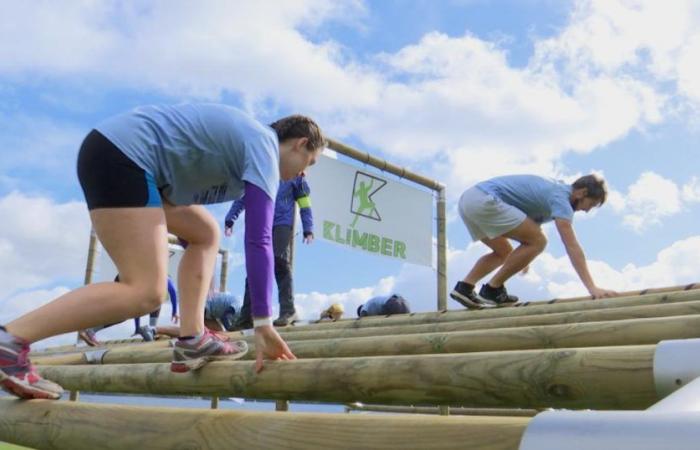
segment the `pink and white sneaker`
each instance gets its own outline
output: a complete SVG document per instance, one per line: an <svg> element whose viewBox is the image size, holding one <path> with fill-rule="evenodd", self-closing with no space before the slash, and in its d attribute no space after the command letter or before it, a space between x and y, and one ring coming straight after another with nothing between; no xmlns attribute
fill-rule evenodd
<svg viewBox="0 0 700 450"><path fill-rule="evenodd" d="M59 399L65 390L57 384L42 378L31 364L28 357L30 349L28 342L22 339L9 334L4 327L0 326L0 387L7 392L24 399Z"/></svg>
<svg viewBox="0 0 700 450"><path fill-rule="evenodd" d="M193 342L177 340L174 346L171 367L171 372L184 373L201 368L209 361L222 359L229 360L234 360L242 357L248 352L248 344L244 341L224 341L218 336L205 329L204 333L197 339Z"/></svg>

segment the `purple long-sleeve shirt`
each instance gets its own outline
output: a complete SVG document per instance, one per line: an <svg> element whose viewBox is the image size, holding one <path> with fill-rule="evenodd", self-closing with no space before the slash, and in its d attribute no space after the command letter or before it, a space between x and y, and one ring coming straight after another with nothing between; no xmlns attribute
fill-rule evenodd
<svg viewBox="0 0 700 450"><path fill-rule="evenodd" d="M272 316L271 300L274 272L274 266L272 242L272 228L274 208L274 201L260 188L246 181L245 186L245 193L243 197L244 205L247 212L245 220L245 246L246 268L251 298L252 314L253 318L268 318Z"/></svg>

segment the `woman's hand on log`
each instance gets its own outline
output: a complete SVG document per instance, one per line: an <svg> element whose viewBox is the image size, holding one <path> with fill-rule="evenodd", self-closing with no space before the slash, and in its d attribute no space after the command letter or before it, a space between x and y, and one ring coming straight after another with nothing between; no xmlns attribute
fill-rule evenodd
<svg viewBox="0 0 700 450"><path fill-rule="evenodd" d="M285 342L277 332L272 325L263 325L255 328L256 372L260 372L263 368L263 359L276 360L294 360L296 358Z"/></svg>

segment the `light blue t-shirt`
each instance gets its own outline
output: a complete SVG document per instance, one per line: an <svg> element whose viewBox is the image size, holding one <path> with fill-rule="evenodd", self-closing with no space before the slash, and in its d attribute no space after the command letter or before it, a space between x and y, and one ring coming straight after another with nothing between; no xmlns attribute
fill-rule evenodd
<svg viewBox="0 0 700 450"><path fill-rule="evenodd" d="M358 311L358 315L361 315L360 311L365 313L370 316L381 315L383 314L383 308L388 299L392 296L390 295L383 296L377 296L372 298L363 304Z"/></svg>
<svg viewBox="0 0 700 450"><path fill-rule="evenodd" d="M570 200L572 186L553 179L532 175L511 175L496 177L479 183L475 186L487 194L492 195L524 212L529 218L539 224L547 222L557 218L572 221L574 213Z"/></svg>
<svg viewBox="0 0 700 450"><path fill-rule="evenodd" d="M225 315L231 311L236 312L240 310L240 301L236 296L228 292L216 292L207 301L205 305L205 318L213 320L221 319Z"/></svg>
<svg viewBox="0 0 700 450"><path fill-rule="evenodd" d="M153 176L158 188L166 199L175 205L206 204L225 202L241 198L244 192L244 182L248 182L260 188L274 200L279 186L279 144L275 130L260 123L236 108L217 104L181 104L169 106L144 106L108 119L99 124L96 128L137 165Z"/></svg>

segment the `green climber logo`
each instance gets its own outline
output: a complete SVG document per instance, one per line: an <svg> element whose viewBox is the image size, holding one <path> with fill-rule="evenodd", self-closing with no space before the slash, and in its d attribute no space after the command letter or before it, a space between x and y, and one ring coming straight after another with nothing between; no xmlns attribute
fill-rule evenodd
<svg viewBox="0 0 700 450"><path fill-rule="evenodd" d="M350 210L356 216L349 228L354 228L360 216L381 222L381 217L372 198L372 196L387 184L387 181L381 179L371 175L358 171L355 175Z"/></svg>
<svg viewBox="0 0 700 450"><path fill-rule="evenodd" d="M406 244L402 241L362 231L357 227L358 219L362 217L379 222L381 222L382 218L375 202L372 197L387 184L387 181L372 175L363 172L357 171L355 175L350 206L350 211L355 217L351 224L346 228L339 224L326 220L323 224L323 234L325 239L370 252L401 259L406 259Z"/></svg>

